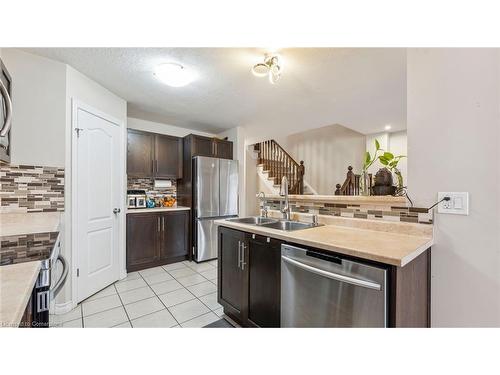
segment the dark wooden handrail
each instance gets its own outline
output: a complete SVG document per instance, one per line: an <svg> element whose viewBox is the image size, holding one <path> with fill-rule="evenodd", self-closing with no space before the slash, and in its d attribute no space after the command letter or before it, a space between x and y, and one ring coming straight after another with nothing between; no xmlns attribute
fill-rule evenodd
<svg viewBox="0 0 500 375"><path fill-rule="evenodd" d="M334 193L336 195L360 195L360 183L361 175L355 174L352 170L352 166L349 166L346 178L343 184L336 184L336 189ZM368 174L370 182L372 179L372 174ZM371 189L371 185L369 188Z"/></svg>
<svg viewBox="0 0 500 375"><path fill-rule="evenodd" d="M263 170L268 172L268 177L274 180L274 185L280 184L283 176L287 177L289 184L289 194L304 194L304 179L305 167L303 161L297 162L292 158L286 150L274 140L269 140L255 144L254 148L259 154L259 164L263 164Z"/></svg>

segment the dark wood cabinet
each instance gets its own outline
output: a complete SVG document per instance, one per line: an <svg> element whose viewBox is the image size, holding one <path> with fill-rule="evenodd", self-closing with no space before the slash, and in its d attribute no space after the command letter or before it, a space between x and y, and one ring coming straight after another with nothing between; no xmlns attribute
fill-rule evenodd
<svg viewBox="0 0 500 375"><path fill-rule="evenodd" d="M127 173L128 177L144 178L155 178L178 179L182 178L183 166L183 159L182 155L183 143L182 138L128 129L127 156Z"/></svg>
<svg viewBox="0 0 500 375"><path fill-rule="evenodd" d="M132 130L128 130L127 141L127 173L129 177L145 178L149 178L153 177L154 167L154 134Z"/></svg>
<svg viewBox="0 0 500 375"><path fill-rule="evenodd" d="M33 327L34 317L34 310L35 308L34 303L34 299L36 299L36 293L37 292L33 291L29 300L27 304L19 325L19 328L31 328Z"/></svg>
<svg viewBox="0 0 500 375"><path fill-rule="evenodd" d="M160 178L167 178L178 179L182 178L182 138L163 135L155 135L155 177Z"/></svg>
<svg viewBox="0 0 500 375"><path fill-rule="evenodd" d="M281 274L280 270L281 264L281 241L248 233L246 242L248 250L245 254L245 261L248 267L247 278L247 310L246 318L248 325L259 327L280 327L280 302Z"/></svg>
<svg viewBox="0 0 500 375"><path fill-rule="evenodd" d="M214 148L214 142L212 138L202 136L194 135L190 135L192 138L192 143L191 157L196 156L200 156L215 157Z"/></svg>
<svg viewBox="0 0 500 375"><path fill-rule="evenodd" d="M242 266L242 246L245 242L245 233L224 228L220 228L218 234L219 238L218 263L218 282L220 286L218 297L219 303L223 305L226 313L230 314L233 318L240 322L244 321L244 309L246 276L244 266Z"/></svg>
<svg viewBox="0 0 500 375"><path fill-rule="evenodd" d="M189 243L188 239L189 219L189 211L176 211L161 215L161 234L160 257L161 260L172 262L186 259Z"/></svg>
<svg viewBox="0 0 500 375"><path fill-rule="evenodd" d="M187 147L189 157L191 158L195 156L203 156L220 158L229 159L233 159L233 143L230 141L207 137L198 135L190 134L184 138L184 147Z"/></svg>
<svg viewBox="0 0 500 375"><path fill-rule="evenodd" d="M215 139L213 143L214 143L214 156L218 158L229 159L233 159L233 143L229 141Z"/></svg>
<svg viewBox="0 0 500 375"><path fill-rule="evenodd" d="M149 265L158 262L160 258L159 250L160 238L160 216L156 214L145 213L143 214L128 214L127 217L127 271L130 272L149 267Z"/></svg>
<svg viewBox="0 0 500 375"><path fill-rule="evenodd" d="M127 267L127 272L131 272L187 259L188 252L189 234L188 230L189 224L189 211L178 211L151 213L131 213L127 215L127 247L126 251Z"/></svg>
<svg viewBox="0 0 500 375"><path fill-rule="evenodd" d="M219 292L218 296L219 302L224 308L225 313L243 326L258 327L280 327L280 264L281 242L276 240L226 228L219 227L219 249L218 278Z"/></svg>

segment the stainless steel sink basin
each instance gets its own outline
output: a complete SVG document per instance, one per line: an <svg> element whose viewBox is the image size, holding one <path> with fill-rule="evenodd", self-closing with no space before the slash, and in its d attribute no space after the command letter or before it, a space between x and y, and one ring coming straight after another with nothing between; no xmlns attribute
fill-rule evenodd
<svg viewBox="0 0 500 375"><path fill-rule="evenodd" d="M262 225L270 224L279 222L278 221L278 220L270 218L260 217L246 217L244 218L240 218L228 219L228 221L245 224Z"/></svg>
<svg viewBox="0 0 500 375"><path fill-rule="evenodd" d="M286 231L292 231L310 228L316 227L322 224L304 223L305 222L291 221L284 220L280 221L277 221L273 223L265 224L263 224L264 227Z"/></svg>

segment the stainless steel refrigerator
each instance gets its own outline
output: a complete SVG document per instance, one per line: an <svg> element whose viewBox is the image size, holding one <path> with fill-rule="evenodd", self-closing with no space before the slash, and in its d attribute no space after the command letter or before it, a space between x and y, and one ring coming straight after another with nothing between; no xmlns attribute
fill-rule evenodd
<svg viewBox="0 0 500 375"><path fill-rule="evenodd" d="M194 257L195 261L200 262L217 258L217 226L213 224L215 220L230 217L238 216L238 163L234 160L222 159L198 156L193 158L193 216L194 220L193 233Z"/></svg>

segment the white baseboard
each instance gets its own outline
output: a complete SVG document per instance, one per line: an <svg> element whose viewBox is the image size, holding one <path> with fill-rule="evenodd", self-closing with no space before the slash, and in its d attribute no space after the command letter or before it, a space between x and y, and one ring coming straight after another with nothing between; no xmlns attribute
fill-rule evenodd
<svg viewBox="0 0 500 375"><path fill-rule="evenodd" d="M54 313L55 315L59 315L64 314L70 311L74 308L73 303L72 301L68 301L68 302L60 304L55 304L54 307Z"/></svg>

